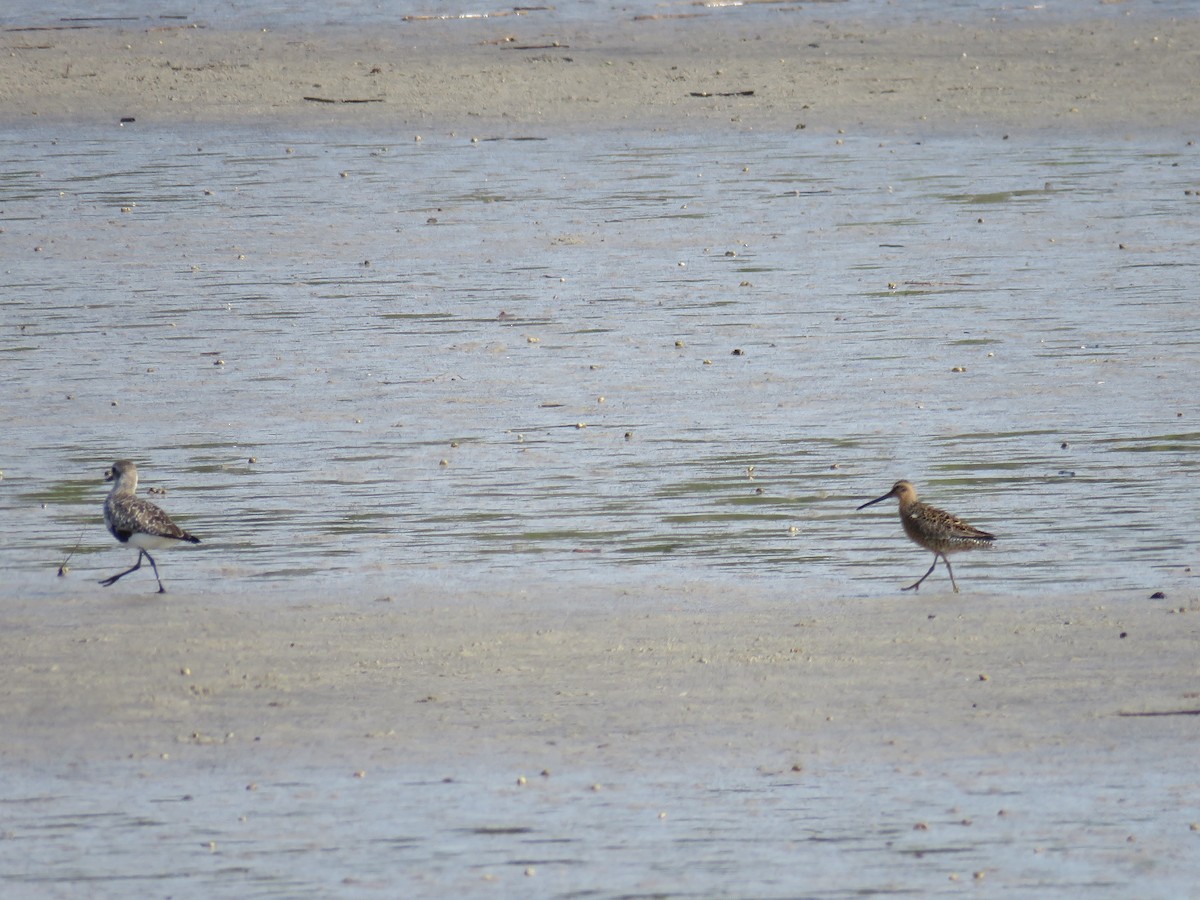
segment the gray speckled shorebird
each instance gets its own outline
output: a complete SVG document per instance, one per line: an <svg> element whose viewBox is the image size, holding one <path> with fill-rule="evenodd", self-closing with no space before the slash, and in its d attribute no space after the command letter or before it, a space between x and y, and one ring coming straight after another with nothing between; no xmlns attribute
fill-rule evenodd
<svg viewBox="0 0 1200 900"><path fill-rule="evenodd" d="M104 518L108 530L121 544L128 544L139 549L138 559L131 568L99 582L102 586L110 586L124 576L140 568L143 556L149 560L159 585L159 593L166 593L155 563L148 550L169 548L184 542L198 544L200 540L175 524L161 508L150 502L135 496L138 480L137 467L130 460L118 460L105 473L105 482L115 482L104 504Z"/></svg>
<svg viewBox="0 0 1200 900"><path fill-rule="evenodd" d="M955 592L958 590L947 553L992 546L996 536L976 528L965 521L947 512L918 501L916 489L910 482L902 480L895 483L888 493L859 507L858 511L893 497L899 500L899 516L906 535L915 543L934 553L934 560L928 571L917 581L902 590L918 590L922 582L934 571L939 557L944 560Z"/></svg>

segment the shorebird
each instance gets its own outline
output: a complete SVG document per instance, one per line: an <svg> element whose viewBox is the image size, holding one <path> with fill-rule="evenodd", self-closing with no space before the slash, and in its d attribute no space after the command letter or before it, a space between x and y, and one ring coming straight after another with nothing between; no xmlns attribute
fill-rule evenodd
<svg viewBox="0 0 1200 900"><path fill-rule="evenodd" d="M105 482L115 482L104 504L104 518L108 530L121 544L129 544L140 549L137 561L131 568L99 582L102 586L110 586L124 576L140 568L143 556L149 560L159 585L159 593L166 593L155 563L148 550L169 548L183 542L198 544L200 540L175 524L165 512L155 504L135 496L138 480L137 467L130 460L118 460L105 473Z"/></svg>
<svg viewBox="0 0 1200 900"><path fill-rule="evenodd" d="M919 580L903 589L916 591L924 580L934 571L939 557L944 560L951 579L954 592L958 590L947 554L964 550L990 547L995 539L994 535L976 528L962 519L947 512L918 501L916 489L910 482L902 480L896 482L888 493L857 508L861 510L893 497L898 498L900 520L906 535L915 543L934 553L933 562L929 569Z"/></svg>

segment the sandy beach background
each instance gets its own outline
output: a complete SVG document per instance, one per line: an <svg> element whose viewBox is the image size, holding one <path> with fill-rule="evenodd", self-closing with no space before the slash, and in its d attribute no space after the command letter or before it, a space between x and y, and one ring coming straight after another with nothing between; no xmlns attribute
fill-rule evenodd
<svg viewBox="0 0 1200 900"><path fill-rule="evenodd" d="M0 117L112 121L127 116L158 122L282 121L312 125L347 123L465 130L532 127L698 127L858 129L1045 128L1124 129L1191 127L1200 113L1196 85L1200 24L1195 21L1103 19L1031 24L896 24L885 26L781 17L751 26L730 18L619 19L582 31L532 15L491 19L407 22L367 33L336 29L307 33L239 32L184 25L132 29L12 30L0 34Z"/></svg>
<svg viewBox="0 0 1200 900"><path fill-rule="evenodd" d="M35 800L95 769L128 766L132 785L167 771L234 773L230 783L339 776L369 783L380 771L456 775L480 767L505 784L543 772L631 783L671 768L819 782L823 770L860 770L872 783L932 777L961 785L1039 783L1075 796L1078 784L1102 784L1121 795L1100 816L1072 819L1070 838L1096 854L1084 884L1094 887L1111 866L1120 896L1142 872L1154 895L1167 896L1196 872L1200 787L1189 759L1200 717L1200 602L1195 591L1078 591L1070 583L1041 597L990 591L959 569L963 595L932 579L924 592L864 599L774 578L548 583L537 576L483 585L469 576L405 581L273 585L250 599L181 587L160 599L139 572L107 592L79 579L2 589L0 748L14 797L33 772L48 772ZM1199 117L1200 22L1157 19L955 25L792 21L770 28L666 18L585 29L513 16L488 21L422 21L374 31L252 32L180 27L9 30L0 34L0 123L99 124L131 118L143 126L243 125L489 137L603 129L905 133L1073 131L1123 140L1150 130L1193 142ZM1008 837L981 851L976 887L1018 891L1045 884L1010 864ZM924 809L899 808L898 828L909 835L935 807L948 818L965 819L933 795ZM29 831L14 827L0 841L17 860ZM1036 799L999 799L995 788L988 809L1035 807ZM717 877L699 893L740 896ZM914 574L928 563L913 550Z"/></svg>
<svg viewBox="0 0 1200 900"><path fill-rule="evenodd" d="M106 758L242 759L248 768L297 753L310 762L357 768L404 765L454 771L465 754L516 773L579 768L630 771L671 761L786 772L791 766L882 763L943 768L965 760L1033 755L1048 762L1064 755L1085 768L1113 758L1167 758L1193 733L1200 702L1195 654L1200 608L1188 602L1062 595L1039 602L978 592L856 600L797 598L778 586L707 581L681 586L648 585L605 590L572 585L568 606L547 598L544 588L409 588L345 602L316 594L245 604L175 591L166 598L135 590L55 604L53 629L39 603L6 601L6 626L0 638L9 673L2 698L6 727L0 749L8 759L38 760L49 746L67 761Z"/></svg>

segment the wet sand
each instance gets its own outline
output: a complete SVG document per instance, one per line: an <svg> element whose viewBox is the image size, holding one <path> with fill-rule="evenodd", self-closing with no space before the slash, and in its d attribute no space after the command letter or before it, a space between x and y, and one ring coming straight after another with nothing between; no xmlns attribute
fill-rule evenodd
<svg viewBox="0 0 1200 900"><path fill-rule="evenodd" d="M51 747L62 762L161 758L225 762L292 758L365 769L374 764L456 767L473 761L512 771L642 768L672 761L785 771L794 765L881 763L956 767L955 760L1024 757L1034 767L1066 751L1080 764L1126 764L1173 755L1194 725L1197 696L1194 647L1200 635L1200 606L1165 600L1064 595L1039 599L939 591L880 599L807 599L800 578L795 585L714 583L605 590L575 586L565 604L549 586L452 589L395 585L392 593L345 597L265 595L250 603L178 592L159 598L147 584L104 592L82 589L69 600L7 601L0 654L9 664L0 702L0 757L36 761Z"/></svg>
<svg viewBox="0 0 1200 900"><path fill-rule="evenodd" d="M1002 130L1060 128L1109 129L1192 128L1200 118L1200 98L1193 75L1200 64L1200 21L1122 20L976 25L934 24L870 27L793 14L748 24L733 16L626 21L583 33L532 15L479 20L407 22L368 33L329 29L320 33L231 32L192 26L129 30L105 29L9 31L0 36L0 119L172 122L280 122L309 126L348 124L394 129L453 129L482 136L534 128L625 127L676 129L704 127L908 130L973 127Z"/></svg>

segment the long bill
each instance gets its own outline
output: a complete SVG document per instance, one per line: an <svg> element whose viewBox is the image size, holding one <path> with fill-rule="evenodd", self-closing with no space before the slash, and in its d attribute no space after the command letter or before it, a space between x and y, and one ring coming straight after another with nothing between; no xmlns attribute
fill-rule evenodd
<svg viewBox="0 0 1200 900"><path fill-rule="evenodd" d="M888 493L868 502L863 504L855 509L858 511L888 499L894 496L894 491L889 491Z"/></svg>

